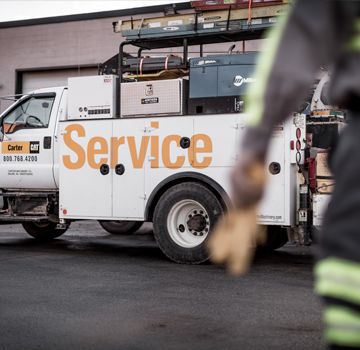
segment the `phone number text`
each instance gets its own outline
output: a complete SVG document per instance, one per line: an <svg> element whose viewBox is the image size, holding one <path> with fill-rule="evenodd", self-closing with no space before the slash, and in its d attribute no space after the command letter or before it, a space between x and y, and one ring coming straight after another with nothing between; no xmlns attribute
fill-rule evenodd
<svg viewBox="0 0 360 350"><path fill-rule="evenodd" d="M38 161L38 157L36 156L3 156L3 162L36 162Z"/></svg>

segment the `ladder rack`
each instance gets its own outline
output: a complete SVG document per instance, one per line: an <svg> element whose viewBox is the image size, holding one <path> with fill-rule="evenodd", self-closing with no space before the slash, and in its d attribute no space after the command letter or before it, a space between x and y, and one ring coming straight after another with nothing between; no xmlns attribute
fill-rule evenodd
<svg viewBox="0 0 360 350"><path fill-rule="evenodd" d="M214 10L208 0L203 0L204 4L196 4L205 7L204 12L195 8L193 12L180 14L176 12L172 15L166 15L159 17L134 19L132 17L128 20L113 22L113 29L115 33L121 33L125 40L119 45L119 53L103 64L102 70L103 74L117 74L119 78L119 95L124 77L123 74L131 71L125 66L126 58L135 58L124 51L126 46L134 46L138 48L137 57L141 60L143 50L149 50L178 47L183 47L182 65L177 66L178 70L188 70L188 46L200 45L200 56L203 57L203 45L259 39L263 36L265 31L276 24L279 16L283 15L288 10L289 4L287 0L210 0L217 2L233 2L228 7Z"/></svg>
<svg viewBox="0 0 360 350"><path fill-rule="evenodd" d="M122 34L126 40L150 39L153 40L164 38L172 39L181 36L189 39L193 36L202 36L207 37L208 34L221 34L225 32L252 32L258 30L262 31L274 25L277 21L277 17L285 12L289 5L286 3L279 4L279 2L266 2L267 6L264 5L251 8L251 17L248 9L242 8L233 8L231 6L227 9L203 11L151 18L132 19L123 21L114 22L113 25L114 32Z"/></svg>

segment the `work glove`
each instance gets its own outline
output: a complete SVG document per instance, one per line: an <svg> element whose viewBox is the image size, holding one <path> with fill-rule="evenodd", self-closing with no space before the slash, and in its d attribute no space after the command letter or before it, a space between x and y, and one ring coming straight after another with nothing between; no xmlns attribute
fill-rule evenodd
<svg viewBox="0 0 360 350"><path fill-rule="evenodd" d="M208 246L210 251L211 260L216 263L226 263L231 273L237 275L243 275L248 271L257 246L265 243L266 237L266 232L257 225L257 206L263 194L266 181L264 157L245 149L240 153L241 157L233 169L231 174L234 208L220 220L210 238Z"/></svg>

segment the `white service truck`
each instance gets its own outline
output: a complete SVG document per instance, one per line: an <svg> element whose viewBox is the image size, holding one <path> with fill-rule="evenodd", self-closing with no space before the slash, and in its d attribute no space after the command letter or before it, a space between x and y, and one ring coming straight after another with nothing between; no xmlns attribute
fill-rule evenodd
<svg viewBox="0 0 360 350"><path fill-rule="evenodd" d="M1 220L22 223L28 233L37 238L54 238L65 232L71 221L85 219L102 220L149 221L154 223L154 233L159 246L170 259L179 262L199 263L208 258L205 242L215 222L230 207L228 175L229 170L240 155L236 152L245 128L246 115L242 114L184 115L152 117L144 115L133 118L111 118L117 80L115 76L96 76L70 79L69 87L41 89L25 95L1 115L1 130L0 187L4 201L1 213ZM296 115L285 124L278 126L274 133L268 160L269 185L259 213L259 223L269 226L270 240L274 248L287 242L286 227L295 227L297 222L297 154L304 148L305 120L304 115ZM108 90L109 95L103 98L91 93ZM157 82L153 82L153 96L157 96Z"/></svg>
<svg viewBox="0 0 360 350"><path fill-rule="evenodd" d="M51 239L63 234L73 220L96 220L109 223L114 221L139 225L145 221L153 223L155 237L161 250L173 261L184 263L201 263L209 258L206 243L218 218L231 207L229 177L229 171L239 157L239 145L244 134L247 116L243 113L245 89L253 83L254 53L233 53L233 45L228 54L196 57L188 60L188 46L223 42L232 42L253 38L275 22L274 11L269 14L266 9L259 12L259 18L249 27L242 11L233 20L227 13L219 17L203 16L214 24L196 20L198 15L189 14L179 17L177 24L194 15L195 20L184 26L168 26L167 18L153 19L157 25L135 28L132 20L121 24L134 39L121 42L118 54L103 65L100 76L70 78L67 87L48 88L37 90L23 96L0 115L0 222L20 222L29 234L38 239ZM258 222L268 228L268 247L274 249L287 243L289 231L298 231L303 238L307 235L311 207L309 197L308 184L299 175L299 169L303 167L306 142L306 118L304 114L295 113L288 121L275 127L267 160L268 184L258 215ZM141 51L171 47L183 47L183 57L169 55L161 57L143 55ZM126 44L139 48L137 57L123 52ZM175 32L183 29L183 35Z"/></svg>

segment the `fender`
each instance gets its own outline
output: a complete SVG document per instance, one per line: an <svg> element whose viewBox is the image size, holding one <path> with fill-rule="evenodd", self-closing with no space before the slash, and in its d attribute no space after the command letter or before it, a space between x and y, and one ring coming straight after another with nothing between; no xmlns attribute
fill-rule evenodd
<svg viewBox="0 0 360 350"><path fill-rule="evenodd" d="M151 221L155 206L161 196L166 190L175 185L181 183L194 181L195 182L202 183L214 191L223 206L227 210L231 208L232 204L230 198L222 186L215 181L211 178L203 174L195 172L182 172L170 176L159 183L152 192L146 205L144 217L145 217L147 221Z"/></svg>

